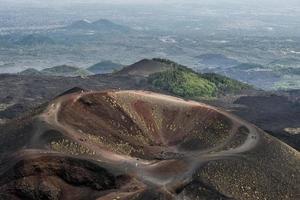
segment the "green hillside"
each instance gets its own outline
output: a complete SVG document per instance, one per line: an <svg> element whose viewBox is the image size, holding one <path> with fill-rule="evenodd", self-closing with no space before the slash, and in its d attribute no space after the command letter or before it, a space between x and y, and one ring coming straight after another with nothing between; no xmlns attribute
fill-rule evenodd
<svg viewBox="0 0 300 200"><path fill-rule="evenodd" d="M201 74L200 76L205 79L209 81L214 83L217 86L219 95L220 94L231 93L237 93L243 90L252 88L251 86L245 83L229 78L225 76L213 73L207 73L205 74Z"/></svg>
<svg viewBox="0 0 300 200"><path fill-rule="evenodd" d="M180 69L170 70L153 74L154 75L150 75L149 80L152 85L157 88L162 89L182 97L193 97L197 96L208 97L215 96L216 94L217 88L215 84L207 80L202 78L197 74Z"/></svg>
<svg viewBox="0 0 300 200"><path fill-rule="evenodd" d="M211 73L207 74L201 74L194 71L186 67L173 62L168 60L159 59L155 59L156 61L160 61L166 64L172 65L173 68L169 70L156 73L149 75L148 82L158 89L164 90L179 96L188 98L201 97L214 97L228 93L236 93L242 90L251 88L251 86L229 78L221 75Z"/></svg>

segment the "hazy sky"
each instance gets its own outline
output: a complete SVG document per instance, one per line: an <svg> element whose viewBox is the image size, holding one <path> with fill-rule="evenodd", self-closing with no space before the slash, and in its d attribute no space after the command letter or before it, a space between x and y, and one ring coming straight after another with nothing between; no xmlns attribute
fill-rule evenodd
<svg viewBox="0 0 300 200"><path fill-rule="evenodd" d="M17 4L22 4L26 3L31 4L61 4L88 3L96 3L98 4L105 3L132 4L132 3L137 4L143 4L172 3L182 3L180 4L187 3L216 3L223 4L230 3L247 4L251 4L255 5L260 4L269 4L270 6L277 5L285 5L289 4L296 5L300 5L300 1L298 0L0 0L0 4L6 2L4 3Z"/></svg>
<svg viewBox="0 0 300 200"><path fill-rule="evenodd" d="M70 8L79 12L78 8L82 7L82 4L91 8L101 8L102 5L109 5L112 10L116 6L128 6L129 9L131 5L138 6L142 6L149 9L153 7L165 9L167 11L173 11L177 12L184 11L183 7L191 9L195 11L196 10L207 6L211 9L216 9L221 10L225 8L227 9L247 11L248 10L269 10L274 13L280 13L283 11L288 14L291 10L293 15L299 15L294 12L300 12L300 0L0 0L0 10L13 10L16 8L29 8L27 7L36 8L52 8L57 9ZM146 6L151 5L148 7Z"/></svg>
<svg viewBox="0 0 300 200"><path fill-rule="evenodd" d="M291 24L298 27L300 18L300 0L0 0L0 8L3 20L2 21L6 20L5 24L8 26L12 23L16 22L20 24L28 24L24 21L35 22L40 21L40 24L51 23L69 23L72 21L82 19L96 20L100 18L106 18L123 22L124 23L139 23L137 17L141 19L140 21L150 23L148 14L151 13L155 23L159 19L168 24L176 18L180 21L184 18L190 20L200 19L201 16L212 17L205 20L228 18L228 23L236 24L239 19L241 24L248 23L244 26L251 24L265 23L266 21L279 22L283 24Z"/></svg>

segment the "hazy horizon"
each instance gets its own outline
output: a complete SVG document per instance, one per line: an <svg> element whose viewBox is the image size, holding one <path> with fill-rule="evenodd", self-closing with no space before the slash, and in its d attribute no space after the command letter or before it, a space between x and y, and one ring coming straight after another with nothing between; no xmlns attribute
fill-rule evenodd
<svg viewBox="0 0 300 200"><path fill-rule="evenodd" d="M244 20L245 17L250 20L269 21L290 21L297 27L300 22L300 1L296 0L288 0L283 2L279 0L256 0L249 2L234 0L184 0L186 1L173 0L104 0L100 2L96 0L55 0L51 1L47 0L0 0L1 8L0 19L0 27L10 26L10 20L14 20L27 26L26 18L39 12L39 16L43 21L43 23L49 24L66 23L62 21L85 19L94 20L98 18L106 18L116 20L127 23L129 23L129 19L133 16L138 20L139 16L145 15L145 13L158 16L156 20L163 20L169 17L180 17L184 16L191 21L197 19L202 16L206 16L212 19L219 17L230 20ZM64 15L60 20L54 20L55 16ZM1 24L4 20L9 20L6 22ZM31 19L34 21L39 19ZM174 18L174 21L179 20Z"/></svg>
<svg viewBox="0 0 300 200"><path fill-rule="evenodd" d="M278 0L254 0L250 1L230 0L184 0L186 1L178 0L104 0L100 1L96 0L42 0L0 0L1 5L6 4L22 5L27 4L27 6L36 5L59 5L70 4L68 5L75 4L195 4L199 5L204 4L218 5L224 4L222 5L230 4L254 6L267 5L274 7L279 5L282 6L300 6L300 2L297 0L288 0L284 1Z"/></svg>
<svg viewBox="0 0 300 200"><path fill-rule="evenodd" d="M141 59L158 57L167 58L188 66L197 70L202 70L208 66L202 63L197 56L214 54L221 64L224 57L237 60L233 63L247 63L273 68L274 72L268 75L268 80L257 80L244 74L235 74L234 78L244 77L244 80L268 88L279 87L300 88L299 78L297 70L290 69L300 67L300 36L300 0L255 0L251 1L231 0L187 0L183 1L175 0L84 0L0 0L0 72L18 72L28 68L41 69L66 64L85 68L104 60L108 60L123 64L131 64ZM123 32L116 32L107 24L100 28L82 27L78 29L68 28L74 22L85 19L92 21L105 19L134 31L129 33ZM281 72L282 68L289 68L289 72ZM222 69L220 73L228 73ZM278 78L278 70L282 77ZM272 63L278 63L275 67Z"/></svg>

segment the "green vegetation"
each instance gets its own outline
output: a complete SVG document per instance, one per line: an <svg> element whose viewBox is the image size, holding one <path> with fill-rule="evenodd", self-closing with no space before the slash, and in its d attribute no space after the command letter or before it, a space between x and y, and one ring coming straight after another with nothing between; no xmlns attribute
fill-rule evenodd
<svg viewBox="0 0 300 200"><path fill-rule="evenodd" d="M175 69L177 70L169 70L162 72L156 73L152 75L150 75L149 79L152 84L156 87L170 92L179 96L186 97L193 97L197 96L208 97L215 96L216 94L217 88L215 84L209 81L202 78L198 75L195 73L190 72L179 69Z"/></svg>
<svg viewBox="0 0 300 200"><path fill-rule="evenodd" d="M247 84L241 82L224 76L218 74L212 73L208 73L206 74L202 74L201 77L212 82L217 86L219 95L220 94L231 93L236 93L242 90L251 88L251 86Z"/></svg>
<svg viewBox="0 0 300 200"><path fill-rule="evenodd" d="M151 60L163 63L169 65L173 67L180 68L184 68L188 70L188 68L186 68L186 67L175 62L168 59L158 58L154 58Z"/></svg>
<svg viewBox="0 0 300 200"><path fill-rule="evenodd" d="M148 81L156 88L161 89L182 97L192 98L197 97L214 97L221 94L230 93L235 93L241 91L241 90L250 88L250 86L246 84L240 82L223 76L211 73L209 74L201 74L197 73L190 69L186 67L165 59L152 59L172 66L172 69L166 71L155 73L149 76Z"/></svg>

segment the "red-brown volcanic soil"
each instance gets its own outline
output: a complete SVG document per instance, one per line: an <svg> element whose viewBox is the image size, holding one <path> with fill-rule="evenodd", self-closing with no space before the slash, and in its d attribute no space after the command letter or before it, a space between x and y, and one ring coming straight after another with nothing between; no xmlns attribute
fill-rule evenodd
<svg viewBox="0 0 300 200"><path fill-rule="evenodd" d="M299 153L250 124L233 115L207 105L159 94L142 91L110 91L108 92L82 92L64 95L52 101L45 108L41 108L23 120L14 121L4 126L0 136L0 199L96 199L100 200L113 199L269 199L297 199L299 194L299 182L300 162Z"/></svg>

